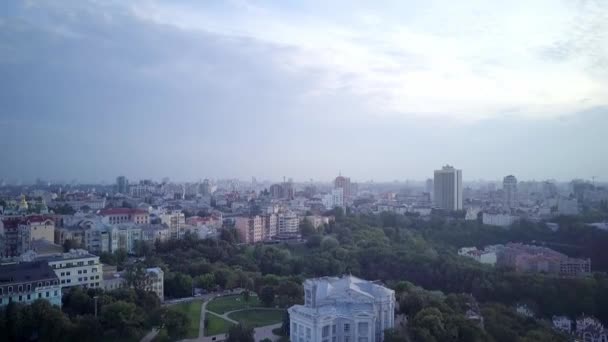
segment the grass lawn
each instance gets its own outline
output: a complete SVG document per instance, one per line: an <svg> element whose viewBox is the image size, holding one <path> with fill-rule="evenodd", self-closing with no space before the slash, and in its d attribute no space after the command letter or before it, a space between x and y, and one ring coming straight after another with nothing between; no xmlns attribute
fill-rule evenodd
<svg viewBox="0 0 608 342"><path fill-rule="evenodd" d="M187 338L194 338L198 337L200 321L201 307L202 304L200 300L195 300L197 301L186 302L173 305L169 307L172 310L178 311L184 313L190 318L190 322L188 327Z"/></svg>
<svg viewBox="0 0 608 342"><path fill-rule="evenodd" d="M207 310L220 314L223 314L230 311L249 308L252 307L257 307L261 306L258 296L251 295L248 301L244 300L242 295L234 295L230 296L218 297L207 304Z"/></svg>
<svg viewBox="0 0 608 342"><path fill-rule="evenodd" d="M227 333L232 323L214 315L206 312L206 319L208 319L208 325L205 330L205 336L211 336L224 333Z"/></svg>
<svg viewBox="0 0 608 342"><path fill-rule="evenodd" d="M239 322L244 325L252 327L258 327L265 326L282 322L284 310L268 310L253 309L249 310L241 311L229 314L228 317Z"/></svg>

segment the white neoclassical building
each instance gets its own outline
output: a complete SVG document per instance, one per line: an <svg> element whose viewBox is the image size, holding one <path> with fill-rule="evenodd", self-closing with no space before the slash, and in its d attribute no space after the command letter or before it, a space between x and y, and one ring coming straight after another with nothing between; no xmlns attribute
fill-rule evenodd
<svg viewBox="0 0 608 342"><path fill-rule="evenodd" d="M361 342L384 341L384 330L394 327L394 316L395 298L394 291L376 283L364 280L348 275L340 278L334 277L325 277L305 280L304 284L305 300L305 305L295 305L288 309L290 317L290 341L295 342Z"/></svg>

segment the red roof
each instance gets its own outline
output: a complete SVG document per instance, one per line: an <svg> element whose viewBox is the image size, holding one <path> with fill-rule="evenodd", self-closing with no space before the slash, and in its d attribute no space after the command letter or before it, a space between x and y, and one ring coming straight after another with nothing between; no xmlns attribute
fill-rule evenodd
<svg viewBox="0 0 608 342"><path fill-rule="evenodd" d="M122 208L110 208L106 209L102 209L99 214L103 216L116 215L128 215L141 214L145 214L149 213L147 211L142 209Z"/></svg>

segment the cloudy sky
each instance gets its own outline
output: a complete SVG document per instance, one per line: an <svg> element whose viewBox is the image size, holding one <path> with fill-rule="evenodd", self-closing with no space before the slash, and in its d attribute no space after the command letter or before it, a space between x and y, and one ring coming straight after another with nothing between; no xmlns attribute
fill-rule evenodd
<svg viewBox="0 0 608 342"><path fill-rule="evenodd" d="M0 179L28 181L37 177L87 181L110 180L122 173L132 179L170 177L177 180L229 177L268 179L282 178L328 180L341 171L357 180L424 179L446 162L463 169L464 179L496 179L511 173L522 179L608 178L608 3L604 1L547 0L503 1L356 1L352 0L264 1L145 1L7 1L0 5Z"/></svg>

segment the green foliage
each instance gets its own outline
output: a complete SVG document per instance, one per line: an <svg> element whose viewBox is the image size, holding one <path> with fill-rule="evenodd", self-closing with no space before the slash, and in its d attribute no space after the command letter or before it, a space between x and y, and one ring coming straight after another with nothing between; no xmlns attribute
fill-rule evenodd
<svg viewBox="0 0 608 342"><path fill-rule="evenodd" d="M228 334L226 341L229 342L254 342L254 332L253 328L248 327L238 324L239 325L234 325L229 329Z"/></svg>
<svg viewBox="0 0 608 342"><path fill-rule="evenodd" d="M261 291L259 295L261 301L265 306L270 307L274 303L275 295L274 288L270 286L266 286L261 289Z"/></svg>

